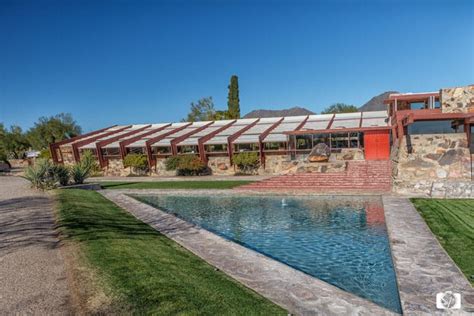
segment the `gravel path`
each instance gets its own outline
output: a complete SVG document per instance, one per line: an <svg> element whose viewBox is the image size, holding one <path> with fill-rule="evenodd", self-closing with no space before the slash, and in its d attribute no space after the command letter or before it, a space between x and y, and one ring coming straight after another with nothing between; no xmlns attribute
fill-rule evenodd
<svg viewBox="0 0 474 316"><path fill-rule="evenodd" d="M59 249L58 239L54 231L54 221L51 198L45 194L29 189L28 184L24 179L11 176L0 176L0 315L8 314L63 315L71 314L69 301L70 297L67 282L64 261Z"/></svg>

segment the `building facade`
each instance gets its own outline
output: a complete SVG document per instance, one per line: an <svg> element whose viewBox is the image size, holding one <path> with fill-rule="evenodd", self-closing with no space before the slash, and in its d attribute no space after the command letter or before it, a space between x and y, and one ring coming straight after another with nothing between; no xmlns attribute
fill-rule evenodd
<svg viewBox="0 0 474 316"><path fill-rule="evenodd" d="M130 153L140 153L147 156L150 175L173 175L174 172L166 171L165 162L168 157L179 155L195 155L205 162L215 175L232 175L239 171L232 161L234 154L242 152L255 152L261 161L257 173L275 175L294 173L336 171L352 161L388 160L393 162L393 183L397 191L416 187L423 191L436 181L471 181L473 142L471 135L474 123L474 86L443 89L437 92L393 94L386 100L387 111L379 111L252 119L224 120L220 121L167 123L120 126L109 127L50 145L53 160L57 163L72 164L78 161L85 150L91 150L95 155L105 175L128 175L131 171L123 166L123 159ZM307 158L314 146L324 142L331 151L329 162L322 164L309 162Z"/></svg>

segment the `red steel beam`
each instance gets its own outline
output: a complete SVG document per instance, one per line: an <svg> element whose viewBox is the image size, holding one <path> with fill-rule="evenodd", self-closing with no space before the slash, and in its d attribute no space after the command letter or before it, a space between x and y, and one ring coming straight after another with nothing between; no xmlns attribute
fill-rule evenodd
<svg viewBox="0 0 474 316"><path fill-rule="evenodd" d="M151 126L152 125L146 125L146 126L133 130L129 132L112 137L105 140L100 141L96 143L96 149L100 167L106 167L108 164L108 160L104 159L104 157L102 153L102 147L103 147L114 142L123 138L126 137L133 135L142 131Z"/></svg>
<svg viewBox="0 0 474 316"><path fill-rule="evenodd" d="M295 130L299 130L305 125L309 118L309 114L295 129Z"/></svg>
<svg viewBox="0 0 474 316"><path fill-rule="evenodd" d="M233 147L232 149L233 141L236 139L246 131L248 130L257 124L260 120L260 118L257 119L257 120L238 131L232 135L229 136L227 140L228 150L229 158L231 166L232 165L232 161Z"/></svg>
<svg viewBox="0 0 474 316"><path fill-rule="evenodd" d="M172 125L170 123L163 126L156 128L144 133L127 139L120 142L119 141L120 153L120 154L123 160L124 159L126 155L126 146L135 142L147 136L163 130L168 127Z"/></svg>
<svg viewBox="0 0 474 316"><path fill-rule="evenodd" d="M58 163L59 163L56 150L62 145L76 141L83 138L95 135L99 133L101 133L111 128L117 126L115 125L108 127L77 136L57 142L49 144L49 147L53 161L53 162Z"/></svg>
<svg viewBox="0 0 474 316"><path fill-rule="evenodd" d="M325 129L329 130L333 123L335 118L336 114L333 114L333 116L329 122L327 128Z"/></svg>
<svg viewBox="0 0 474 316"><path fill-rule="evenodd" d="M188 123L180 127L176 128L168 132L150 139L145 142L147 157L150 171L152 167L156 162L154 158L152 153L151 146L152 145L162 139L166 138L166 137L184 129L192 124L193 123Z"/></svg>
<svg viewBox="0 0 474 316"><path fill-rule="evenodd" d="M204 143L215 136L216 135L221 132L233 125L237 120L234 120L209 134L199 138L198 141L198 147L200 159L205 163L207 163L207 156L205 150Z"/></svg>
<svg viewBox="0 0 474 316"><path fill-rule="evenodd" d="M80 147L90 143L94 142L98 139L112 135L132 127L132 125L129 125L122 128L108 132L77 142L72 144L72 149L75 161L78 162L80 161L79 148Z"/></svg>
<svg viewBox="0 0 474 316"><path fill-rule="evenodd" d="M279 126L284 119L284 117L282 117L282 118L273 124L263 132L259 135L259 150L260 162L265 168L265 159L263 151L263 141L270 133L273 130L278 126Z"/></svg>
<svg viewBox="0 0 474 316"><path fill-rule="evenodd" d="M193 130L188 133L187 133L172 140L170 142L172 153L173 155L177 155L177 144L188 138L193 135L205 129L214 123L214 121L211 121L211 122Z"/></svg>

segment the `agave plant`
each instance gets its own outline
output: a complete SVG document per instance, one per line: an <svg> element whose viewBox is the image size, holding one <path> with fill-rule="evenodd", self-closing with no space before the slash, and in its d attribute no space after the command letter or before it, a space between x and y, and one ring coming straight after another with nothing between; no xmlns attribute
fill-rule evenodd
<svg viewBox="0 0 474 316"><path fill-rule="evenodd" d="M93 170L94 165L95 161L94 157L91 151L85 151L82 156L80 162L74 165L71 169L71 176L75 184L82 184L86 178L88 178Z"/></svg>
<svg viewBox="0 0 474 316"><path fill-rule="evenodd" d="M62 165L56 165L54 166L53 167L53 172L55 181L59 182L60 185L65 186L69 184L70 176L70 172L68 168L66 166Z"/></svg>
<svg viewBox="0 0 474 316"><path fill-rule="evenodd" d="M49 160L45 159L38 159L33 166L29 166L25 171L24 178L31 182L31 186L34 188L43 190L50 189L55 187L55 178L53 168L54 167Z"/></svg>

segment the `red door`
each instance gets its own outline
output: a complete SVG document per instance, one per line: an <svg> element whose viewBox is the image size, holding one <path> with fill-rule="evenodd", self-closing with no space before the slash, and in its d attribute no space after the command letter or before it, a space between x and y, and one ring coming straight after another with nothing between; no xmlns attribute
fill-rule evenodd
<svg viewBox="0 0 474 316"><path fill-rule="evenodd" d="M385 130L381 131L364 131L364 138L365 160L389 160L390 156L390 145L389 130Z"/></svg>

